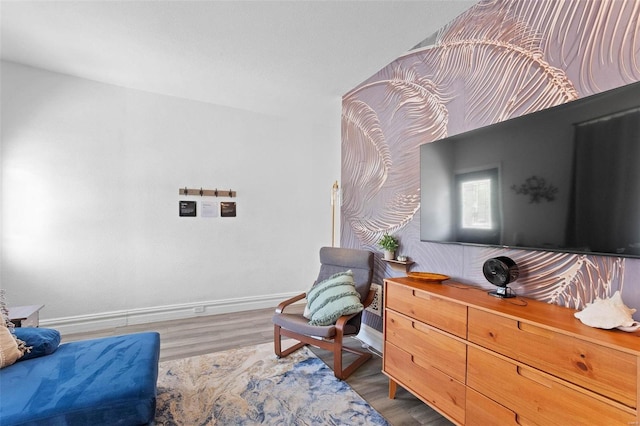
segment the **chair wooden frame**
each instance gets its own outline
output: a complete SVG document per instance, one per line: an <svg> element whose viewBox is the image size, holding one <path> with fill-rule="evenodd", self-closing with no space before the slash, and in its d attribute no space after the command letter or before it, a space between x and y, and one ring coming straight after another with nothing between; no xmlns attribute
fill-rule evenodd
<svg viewBox="0 0 640 426"><path fill-rule="evenodd" d="M348 377L358 368L371 358L372 354L368 351L351 348L343 345L344 334L346 323L358 314L340 316L335 325L335 335L331 338L326 338L320 339L310 335L302 334L285 329L278 325L274 324L274 346L275 352L278 357L285 357L306 345L309 345L333 352L333 368L335 377L341 380L345 380ZM306 296L306 292L283 301L276 307L276 313L281 314L287 306L304 299ZM298 340L300 342L282 351L282 336L284 336ZM357 355L356 359L343 368L343 351ZM369 306L374 300L376 291L372 288L363 303L364 308Z"/></svg>

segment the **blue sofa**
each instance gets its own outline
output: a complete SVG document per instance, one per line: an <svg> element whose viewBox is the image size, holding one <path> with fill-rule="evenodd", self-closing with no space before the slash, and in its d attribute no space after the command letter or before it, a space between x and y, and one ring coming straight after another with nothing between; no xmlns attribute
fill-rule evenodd
<svg viewBox="0 0 640 426"><path fill-rule="evenodd" d="M0 370L0 426L28 425L142 425L152 423L155 415L156 395L160 342L159 333L148 332L65 343L49 354L19 361Z"/></svg>

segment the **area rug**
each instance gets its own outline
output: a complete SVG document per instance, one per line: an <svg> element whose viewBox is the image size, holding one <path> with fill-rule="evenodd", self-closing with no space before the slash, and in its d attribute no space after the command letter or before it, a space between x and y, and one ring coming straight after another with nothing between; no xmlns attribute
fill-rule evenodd
<svg viewBox="0 0 640 426"><path fill-rule="evenodd" d="M344 425L388 425L387 421L343 381L337 380L329 367L306 347L282 359L278 359L273 352L273 343L259 345L160 363L159 371L156 425Z"/></svg>

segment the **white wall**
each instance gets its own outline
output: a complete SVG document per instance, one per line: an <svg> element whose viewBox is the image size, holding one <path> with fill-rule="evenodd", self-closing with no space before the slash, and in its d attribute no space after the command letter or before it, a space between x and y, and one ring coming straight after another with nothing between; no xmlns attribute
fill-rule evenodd
<svg viewBox="0 0 640 426"><path fill-rule="evenodd" d="M45 303L40 317L49 325L82 318L149 312L181 307L192 313L194 305L205 305L205 313L215 313L217 303L229 310L273 304L272 299L306 290L317 273L319 246L331 244L329 191L340 170L340 99L335 100L333 111L324 117L298 110L298 117L268 116L247 111L127 89L2 62L2 286L11 305ZM185 186L237 190L237 218L178 218L178 189Z"/></svg>

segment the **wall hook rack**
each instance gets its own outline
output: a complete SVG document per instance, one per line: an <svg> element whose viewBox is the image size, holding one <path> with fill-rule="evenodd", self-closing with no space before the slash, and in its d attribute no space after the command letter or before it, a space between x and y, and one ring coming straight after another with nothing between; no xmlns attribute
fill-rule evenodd
<svg viewBox="0 0 640 426"><path fill-rule="evenodd" d="M186 187L179 189L179 195L197 195L204 196L227 197L232 197L230 198L236 197L237 193L231 189L227 190L218 190L217 188L213 190L208 189L204 189L201 187L198 189L193 189Z"/></svg>

